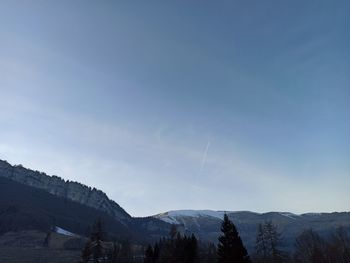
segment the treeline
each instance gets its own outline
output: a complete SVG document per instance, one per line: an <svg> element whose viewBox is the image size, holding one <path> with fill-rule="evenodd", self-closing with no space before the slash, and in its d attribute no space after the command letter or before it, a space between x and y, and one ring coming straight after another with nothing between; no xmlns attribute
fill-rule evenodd
<svg viewBox="0 0 350 263"><path fill-rule="evenodd" d="M170 235L170 238L163 238L153 246L149 245L148 246L145 252L144 263L161 263L166 262L171 263L176 262L193 263L199 261L198 247L198 243L196 238L193 234L189 237L183 236L173 228Z"/></svg>
<svg viewBox="0 0 350 263"><path fill-rule="evenodd" d="M350 239L344 227L338 227L328 240L324 239L312 229L306 230L297 238L295 243L294 262L299 263L350 263Z"/></svg>
<svg viewBox="0 0 350 263"><path fill-rule="evenodd" d="M219 238L217 247L213 244L204 244L199 242L193 234L190 236L182 235L177 231L175 226L172 227L168 238L163 238L153 245L148 245L145 251L143 262L146 263L212 263L216 262L221 263L231 262L244 263L250 263L251 261L235 226L229 219L227 215L225 215L221 228L221 234Z"/></svg>
<svg viewBox="0 0 350 263"><path fill-rule="evenodd" d="M143 246L133 244L129 241L109 242L104 241L106 237L101 221L97 220L93 225L90 237L82 251L80 263L87 263L91 262L96 263L137 263L146 262L150 263L155 262L167 262L171 263L180 262L189 263L206 262L210 263L216 261L216 248L214 244L200 243L194 235L188 236L182 235L177 231L175 226L172 227L168 237L161 238L160 240L153 245Z"/></svg>
<svg viewBox="0 0 350 263"><path fill-rule="evenodd" d="M254 263L334 263L350 263L350 239L344 227L339 227L332 233L330 237L326 239L321 237L318 233L311 229L305 230L295 239L294 252L290 254L288 252L281 250L282 238L281 233L277 231L277 226L271 222L267 222L258 225L257 237L256 238L255 251L252 257Z"/></svg>
<svg viewBox="0 0 350 263"><path fill-rule="evenodd" d="M89 240L82 251L81 259L80 263L137 263L141 262L148 263L211 263L215 262L222 263L230 262L245 263L251 263L250 259L236 228L233 223L229 220L226 214L221 227L222 234L219 238L217 247L213 244L204 244L198 241L194 235L188 236L182 235L177 231L175 226L172 227L168 238L162 238L153 245L149 245L144 249L135 245L131 245L130 242L104 242L105 236L100 219L94 225Z"/></svg>
<svg viewBox="0 0 350 263"><path fill-rule="evenodd" d="M258 225L254 252L249 256L245 247L234 224L225 213L221 228L221 235L219 236L217 245L210 243L202 243L193 235L189 236L183 235L177 231L175 226L172 227L168 237L162 238L154 244L145 247L134 245L127 241L121 242L104 242L104 234L101 222L97 221L94 226L90 238L82 252L82 256L81 263L86 263L90 262L97 263L181 263L350 263L350 239L345 229L339 226L329 238L323 238L317 233L311 229L303 231L296 239L293 253L289 253L282 249L282 235L278 230L277 226L270 221Z"/></svg>

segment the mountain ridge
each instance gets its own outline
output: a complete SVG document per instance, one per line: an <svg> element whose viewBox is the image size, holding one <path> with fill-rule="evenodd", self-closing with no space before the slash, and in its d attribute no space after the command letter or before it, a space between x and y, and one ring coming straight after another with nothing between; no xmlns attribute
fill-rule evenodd
<svg viewBox="0 0 350 263"><path fill-rule="evenodd" d="M114 217L121 222L130 221L131 217L121 206L114 201L108 198L107 194L100 190L85 185L78 182L73 182L54 175L52 176L42 172L36 171L26 168L21 165L12 165L4 160L0 160L0 176L7 178L20 183L44 190L54 195L65 198L70 200L105 212Z"/></svg>
<svg viewBox="0 0 350 263"><path fill-rule="evenodd" d="M270 221L277 226L279 232L281 232L283 238L282 247L287 250L291 250L294 245L295 238L304 230L311 228L318 232L322 236L326 237L339 226L344 226L346 230L350 235L350 212L314 213L304 213L299 215L288 212L275 212L259 213L248 211L224 211L202 210L174 210L154 215L154 217L168 223L177 225L179 230L184 233L193 233L202 240L216 243L220 234L220 226L222 222L223 216L226 213L236 226L241 236L249 251L253 251L258 224Z"/></svg>
<svg viewBox="0 0 350 263"><path fill-rule="evenodd" d="M174 210L147 217L132 217L114 201L108 198L106 194L100 190L92 188L77 182L72 182L68 180L64 180L57 176L50 176L44 173L27 169L20 165L12 165L5 161L0 160L0 178L15 182L21 185L46 192L50 196L44 197L49 200L51 195L66 200L86 206L105 213L116 220L125 233L135 233L139 240L146 238L148 240L156 240L162 236L166 236L172 224L175 224L180 232L186 234L194 234L200 239L204 241L217 242L218 235L220 234L220 227L224 213L227 213L229 217L235 224L241 235L243 240L247 245L248 250L252 251L254 247L257 225L266 221L270 221L277 225L280 232L282 232L285 240L283 245L288 251L292 247L296 236L303 230L308 228L312 228L323 235L326 235L340 225L344 225L349 233L350 231L350 212L318 213L312 213L296 214L288 212L274 212L260 213L249 211L226 211L204 210ZM0 211L11 217L13 213L10 199L3 204L4 210ZM50 213L53 216L60 216L50 210L50 206L47 206L44 214ZM64 204L58 200L52 200L53 203L59 204L62 208L66 209ZM18 204L22 202L27 203L25 199L18 197ZM42 215L41 207L37 205L36 208L39 214ZM91 214L90 210L86 210L81 206L82 212ZM27 211L20 208L19 214L23 215ZM78 224L78 220L76 216L73 219L74 225ZM13 185L13 189L22 188ZM45 195L41 193L34 191L35 194ZM45 219L45 222L53 221ZM67 227L73 223L67 223ZM34 220L36 216L32 213ZM7 181L3 184L9 184ZM67 230L73 230L68 227ZM109 220L107 216L105 220Z"/></svg>
<svg viewBox="0 0 350 263"><path fill-rule="evenodd" d="M273 213L293 219L297 219L298 217L309 216L319 216L324 214L341 213L347 213L347 211L331 212L321 212L317 213L313 212L301 213L295 213L284 211L257 212L246 210L222 210L200 209L180 209L178 210L171 210L153 215L153 217L160 219L160 220L172 222L176 224L176 217L197 217L202 216L213 217L223 219L224 214L232 214L247 213L264 216L268 214Z"/></svg>

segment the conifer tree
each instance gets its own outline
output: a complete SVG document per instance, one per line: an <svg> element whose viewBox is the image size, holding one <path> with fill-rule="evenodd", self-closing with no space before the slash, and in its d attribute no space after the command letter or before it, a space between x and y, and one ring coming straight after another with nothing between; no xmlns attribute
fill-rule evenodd
<svg viewBox="0 0 350 263"><path fill-rule="evenodd" d="M91 241L88 241L85 245L82 251L81 258L81 259L80 263L85 263L89 262L89 260L91 256L92 253L91 248Z"/></svg>
<svg viewBox="0 0 350 263"><path fill-rule="evenodd" d="M194 263L198 261L198 246L196 237L195 237L193 233L190 238L187 239L186 250L186 263Z"/></svg>
<svg viewBox="0 0 350 263"><path fill-rule="evenodd" d="M151 245L148 245L145 251L144 263L152 263L156 262L154 260L154 251Z"/></svg>
<svg viewBox="0 0 350 263"><path fill-rule="evenodd" d="M86 262L91 262L91 260L95 263L101 263L101 261L105 260L105 257L103 249L102 242L103 236L102 223L100 219L97 219L92 228L92 230L90 234L90 239L86 244L82 252L81 258L81 262L85 263Z"/></svg>
<svg viewBox="0 0 350 263"><path fill-rule="evenodd" d="M202 245L202 252L204 249L204 253L201 258L201 262L206 263L212 263L217 262L217 252L215 244L211 243L207 243L209 244Z"/></svg>
<svg viewBox="0 0 350 263"><path fill-rule="evenodd" d="M95 223L93 227L93 230L91 234L92 250L93 262L95 263L99 263L100 261L100 259L103 255L103 251L102 242L103 236L102 223L100 219L98 219Z"/></svg>
<svg viewBox="0 0 350 263"><path fill-rule="evenodd" d="M154 246L153 253L153 262L158 262L159 257L160 253L160 249L158 244L157 242Z"/></svg>
<svg viewBox="0 0 350 263"><path fill-rule="evenodd" d="M113 245L113 247L111 252L109 254L109 259L108 263L118 263L119 257L120 248L119 243L117 246L117 244L114 240Z"/></svg>
<svg viewBox="0 0 350 263"><path fill-rule="evenodd" d="M260 223L258 226L255 248L255 256L256 260L254 260L260 262L258 263L263 263L268 262L268 258L267 247L265 238L265 234L263 225Z"/></svg>
<svg viewBox="0 0 350 263"><path fill-rule="evenodd" d="M282 251L278 249L279 244L281 239L281 235L277 230L277 226L275 225L270 221L268 221L267 223L266 221L264 228L265 228L266 236L265 238L267 242L268 251L270 256L270 262L273 263L278 263L283 262L283 257L284 259L283 253Z"/></svg>
<svg viewBox="0 0 350 263"><path fill-rule="evenodd" d="M217 251L218 259L218 263L249 263L251 262L248 254L246 248L245 248L241 239L234 224L228 218L227 214L225 214L221 229L222 234L219 238L219 242Z"/></svg>
<svg viewBox="0 0 350 263"><path fill-rule="evenodd" d="M178 233L176 225L172 224L171 227L169 234L171 240L174 240L175 238L179 233Z"/></svg>
<svg viewBox="0 0 350 263"><path fill-rule="evenodd" d="M144 262L147 263L198 263L198 246L196 237L192 234L190 237L184 236L177 232L171 235L168 239L163 238L157 243L153 246L148 246L145 252Z"/></svg>
<svg viewBox="0 0 350 263"><path fill-rule="evenodd" d="M284 261L285 257L285 253L278 249L281 239L281 235L278 231L276 226L270 221L268 221L263 224L259 224L257 233L255 249L255 254L254 256L256 261L260 263L280 263Z"/></svg>
<svg viewBox="0 0 350 263"><path fill-rule="evenodd" d="M124 240L126 241L121 242L121 248L119 254L119 261L116 262L124 263L128 263L133 262L132 247L132 246L129 240Z"/></svg>

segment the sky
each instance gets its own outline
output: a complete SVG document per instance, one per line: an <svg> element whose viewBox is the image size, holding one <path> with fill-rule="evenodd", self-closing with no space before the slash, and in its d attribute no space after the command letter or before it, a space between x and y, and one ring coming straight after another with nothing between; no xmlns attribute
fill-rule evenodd
<svg viewBox="0 0 350 263"><path fill-rule="evenodd" d="M101 189L133 216L146 216L176 209L248 210L257 212L288 211L296 213L315 212L350 211L350 1L279 1L97 1L38 1L0 1L0 159Z"/></svg>

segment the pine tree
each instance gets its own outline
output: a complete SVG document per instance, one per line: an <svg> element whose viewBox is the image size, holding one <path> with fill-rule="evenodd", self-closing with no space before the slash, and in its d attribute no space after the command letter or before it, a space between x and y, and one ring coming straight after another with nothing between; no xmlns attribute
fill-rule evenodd
<svg viewBox="0 0 350 263"><path fill-rule="evenodd" d="M113 245L113 247L111 252L110 253L109 261L107 262L112 263L117 263L119 259L119 255L120 249L119 243L117 246L117 244L114 240Z"/></svg>
<svg viewBox="0 0 350 263"><path fill-rule="evenodd" d="M203 263L210 263L217 262L217 251L216 247L213 243L209 243L206 248L206 254L204 258Z"/></svg>
<svg viewBox="0 0 350 263"><path fill-rule="evenodd" d="M268 258L267 247L265 238L265 234L263 225L260 223L258 226L255 249L255 256L256 260L254 261L258 261L260 263L264 263L268 262Z"/></svg>
<svg viewBox="0 0 350 263"><path fill-rule="evenodd" d="M278 249L279 244L281 239L281 235L277 230L277 226L275 225L270 221L268 221L267 223L266 221L264 228L265 228L267 245L269 255L271 260L269 261L272 263L278 263L283 262L283 252Z"/></svg>
<svg viewBox="0 0 350 263"><path fill-rule="evenodd" d="M105 261L106 257L106 253L104 253L104 250L102 245L102 241L104 234L103 235L102 223L100 219L98 219L94 224L92 229L93 229L90 234L90 239L86 244L83 250L82 249L81 261L79 261L83 263L87 262L91 262L91 260L95 263L100 263Z"/></svg>
<svg viewBox="0 0 350 263"><path fill-rule="evenodd" d="M196 237L195 237L193 233L190 238L187 239L186 250L185 248L186 254L186 258L185 262L188 263L194 263L198 261L198 246Z"/></svg>
<svg viewBox="0 0 350 263"><path fill-rule="evenodd" d="M92 256L92 244L90 239L85 245L81 253L81 258L80 263L86 263L91 262L90 260Z"/></svg>
<svg viewBox="0 0 350 263"><path fill-rule="evenodd" d="M133 262L132 247L132 246L129 240L126 240L122 242L121 245L119 260L119 261L116 262L125 263Z"/></svg>
<svg viewBox="0 0 350 263"><path fill-rule="evenodd" d="M147 263L198 263L198 245L196 237L192 234L190 237L184 236L177 232L177 233L172 235L167 239L164 238L154 245L154 249L152 246L148 246L145 252L144 262Z"/></svg>
<svg viewBox="0 0 350 263"><path fill-rule="evenodd" d="M92 250L93 263L99 263L100 261L100 259L103 255L103 251L102 242L103 236L102 223L100 219L98 219L95 223L93 227L93 230L91 234Z"/></svg>
<svg viewBox="0 0 350 263"><path fill-rule="evenodd" d="M160 249L158 244L157 242L154 246L153 253L153 262L158 262L160 253Z"/></svg>
<svg viewBox="0 0 350 263"><path fill-rule="evenodd" d="M218 263L249 263L251 262L246 249L244 246L235 226L228 218L227 214L225 214L221 229L222 234L219 238L219 242L217 251L218 257Z"/></svg>
<svg viewBox="0 0 350 263"><path fill-rule="evenodd" d="M270 221L268 221L263 224L259 224L257 233L255 249L255 254L254 256L256 261L260 263L279 263L283 262L286 256L284 252L283 252L278 248L280 244L281 239L281 235L278 231L276 226Z"/></svg>
<svg viewBox="0 0 350 263"><path fill-rule="evenodd" d="M152 263L156 262L154 260L154 250L151 245L148 245L145 251L144 263Z"/></svg>
<svg viewBox="0 0 350 263"><path fill-rule="evenodd" d="M172 224L171 227L169 234L171 240L174 240L178 233L176 225Z"/></svg>

